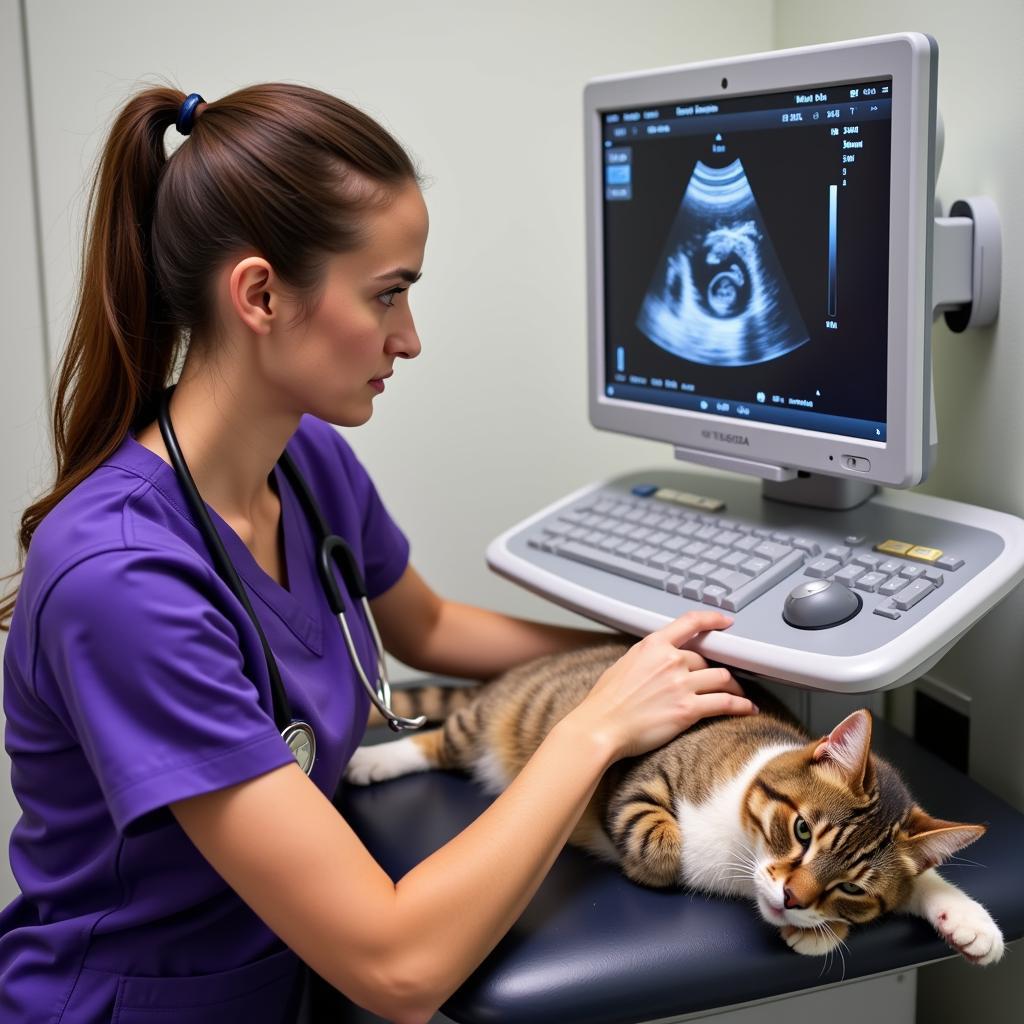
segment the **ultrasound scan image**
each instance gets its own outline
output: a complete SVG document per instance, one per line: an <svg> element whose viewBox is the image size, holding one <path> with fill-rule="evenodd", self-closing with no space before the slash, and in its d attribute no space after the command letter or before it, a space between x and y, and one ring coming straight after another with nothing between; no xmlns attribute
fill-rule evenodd
<svg viewBox="0 0 1024 1024"><path fill-rule="evenodd" d="M728 166L717 170L698 161L687 186L661 258L638 315L636 326L659 347L693 362L719 366L740 366L768 361L800 347L810 338L782 270L741 163L738 159Z"/></svg>

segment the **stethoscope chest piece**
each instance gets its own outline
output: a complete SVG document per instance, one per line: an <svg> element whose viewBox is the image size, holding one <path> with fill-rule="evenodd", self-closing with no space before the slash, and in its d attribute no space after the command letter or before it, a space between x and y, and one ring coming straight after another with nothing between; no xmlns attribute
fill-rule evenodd
<svg viewBox="0 0 1024 1024"><path fill-rule="evenodd" d="M308 776L311 772L315 760L316 748L315 736L310 725L303 721L293 720L282 732L282 737L292 752L301 770Z"/></svg>

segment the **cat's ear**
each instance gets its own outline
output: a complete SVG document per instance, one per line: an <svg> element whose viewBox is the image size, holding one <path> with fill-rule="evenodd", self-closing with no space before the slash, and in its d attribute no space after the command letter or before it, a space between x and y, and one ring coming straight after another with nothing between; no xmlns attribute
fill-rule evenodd
<svg viewBox="0 0 1024 1024"><path fill-rule="evenodd" d="M904 836L905 848L920 872L941 864L956 852L984 835L987 827L980 825L956 823L934 818L916 805L912 810Z"/></svg>
<svg viewBox="0 0 1024 1024"><path fill-rule="evenodd" d="M819 742L812 755L813 761L838 771L853 790L864 792L873 781L873 772L869 760L872 729L871 713L866 709L859 709L838 724L829 735Z"/></svg>

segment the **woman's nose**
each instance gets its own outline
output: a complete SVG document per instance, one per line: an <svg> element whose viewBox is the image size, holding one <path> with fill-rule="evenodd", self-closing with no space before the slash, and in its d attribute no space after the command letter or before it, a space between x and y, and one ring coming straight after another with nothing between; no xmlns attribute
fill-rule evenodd
<svg viewBox="0 0 1024 1024"><path fill-rule="evenodd" d="M385 349L389 353L402 358L414 358L421 352L421 345L411 313L402 324L397 326L388 337Z"/></svg>

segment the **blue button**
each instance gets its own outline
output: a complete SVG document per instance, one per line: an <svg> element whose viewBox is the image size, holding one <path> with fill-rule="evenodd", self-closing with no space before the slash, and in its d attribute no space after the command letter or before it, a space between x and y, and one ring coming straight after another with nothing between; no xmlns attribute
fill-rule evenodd
<svg viewBox="0 0 1024 1024"><path fill-rule="evenodd" d="M632 488L632 493L639 497L648 497L655 493L658 489L657 485L644 484L637 485Z"/></svg>

